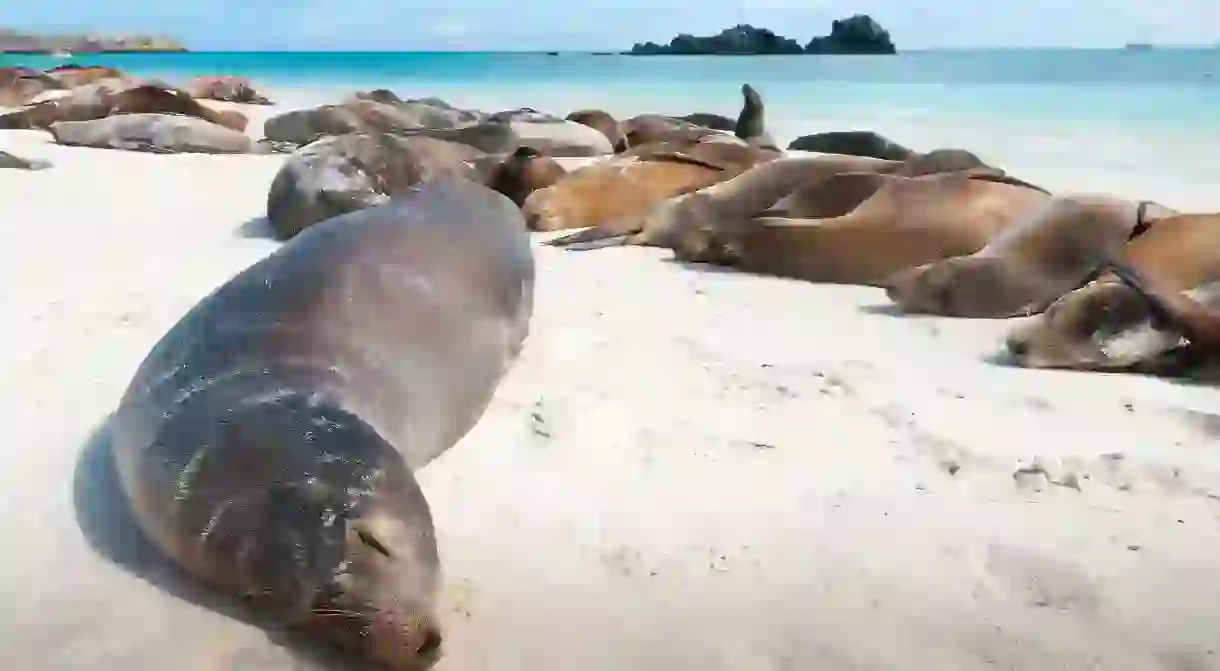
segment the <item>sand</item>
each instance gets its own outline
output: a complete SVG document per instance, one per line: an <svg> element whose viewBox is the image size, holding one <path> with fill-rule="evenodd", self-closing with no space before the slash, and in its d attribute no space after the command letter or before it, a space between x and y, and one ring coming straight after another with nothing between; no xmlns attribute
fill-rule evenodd
<svg viewBox="0 0 1220 671"><path fill-rule="evenodd" d="M889 669L1219 669L1220 514L1220 390L1145 377L1017 370L986 361L1015 321L893 317L880 290L803 283L681 266L656 250L624 248L574 254L540 246L536 311L527 348L482 421L461 443L419 473L437 525L444 568L445 671ZM4 434L0 444L0 669L268 670L321 668L203 599L169 596L128 528L115 521L105 463L105 420L146 351L197 299L275 247L261 221L267 187L283 156L163 156L53 146L43 132L0 132L0 149L55 163L50 171L0 173L0 301L4 324L0 371ZM1119 171L1070 152L1041 172L1027 154L986 157L1056 189L1072 188L1065 164L1085 183L1106 181L1116 192L1156 184L1136 195L1183 207L1217 207L1213 181L1140 163Z"/></svg>

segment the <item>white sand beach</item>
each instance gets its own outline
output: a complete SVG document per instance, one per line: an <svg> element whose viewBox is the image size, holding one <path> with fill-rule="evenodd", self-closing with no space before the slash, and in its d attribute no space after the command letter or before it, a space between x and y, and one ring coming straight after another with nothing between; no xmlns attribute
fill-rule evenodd
<svg viewBox="0 0 1220 671"><path fill-rule="evenodd" d="M1014 321L892 317L881 290L807 283L681 266L657 250L630 248L577 253L539 246L536 304L528 346L481 422L464 440L418 474L435 516L444 571L445 671L983 669L1199 670L1220 667L1220 389L1132 376L1019 370L987 362ZM105 421L148 348L199 298L278 245L260 234L267 188L283 156L167 156L54 146L45 132L2 131L0 149L55 164L49 171L0 173L0 290L2 304L0 486L0 669L244 670L319 669L322 663L287 650L242 620L162 590L128 529L110 523L104 462ZM1220 209L1219 168L1162 160L1176 149L1153 137L1123 138L1132 153L1119 165L1059 138L1054 148L1011 137L991 141L980 131L953 144L1055 190L1107 190L1186 209ZM953 139L944 133L912 144L924 149Z"/></svg>

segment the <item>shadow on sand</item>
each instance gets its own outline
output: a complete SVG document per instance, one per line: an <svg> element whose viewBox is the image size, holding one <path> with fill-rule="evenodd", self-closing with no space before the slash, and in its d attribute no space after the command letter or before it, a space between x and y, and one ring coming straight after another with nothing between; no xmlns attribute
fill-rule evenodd
<svg viewBox="0 0 1220 671"><path fill-rule="evenodd" d="M290 632L271 620L255 614L235 597L229 597L211 589L179 568L147 539L135 523L112 460L112 415L108 415L94 431L80 452L73 475L73 505L78 525L89 546L101 556L173 597L192 603L263 630L273 644L283 648L308 669L335 671L355 671L358 667L333 650L314 644L295 632ZM172 660L166 660L166 667L173 666Z"/></svg>
<svg viewBox="0 0 1220 671"><path fill-rule="evenodd" d="M270 225L268 220L264 215L247 220L237 230L237 235L242 238L251 239L264 239L279 242Z"/></svg>

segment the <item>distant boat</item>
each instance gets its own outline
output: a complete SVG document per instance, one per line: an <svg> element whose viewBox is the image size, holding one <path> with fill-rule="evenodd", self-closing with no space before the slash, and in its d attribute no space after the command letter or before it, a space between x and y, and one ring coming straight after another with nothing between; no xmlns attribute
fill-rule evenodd
<svg viewBox="0 0 1220 671"><path fill-rule="evenodd" d="M55 58L62 59L67 59L72 58L71 52L67 50L59 50L52 53L51 56Z"/></svg>
<svg viewBox="0 0 1220 671"><path fill-rule="evenodd" d="M1124 49L1128 51L1149 51L1153 49L1153 45L1145 42L1130 42L1125 45Z"/></svg>

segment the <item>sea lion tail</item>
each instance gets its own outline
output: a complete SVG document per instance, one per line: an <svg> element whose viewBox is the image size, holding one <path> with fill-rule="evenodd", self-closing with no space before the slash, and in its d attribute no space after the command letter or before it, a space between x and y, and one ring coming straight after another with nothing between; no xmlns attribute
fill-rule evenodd
<svg viewBox="0 0 1220 671"><path fill-rule="evenodd" d="M562 248L577 251L584 251L614 246L626 245L631 233L615 233L596 227L591 227L571 234L562 236L545 241L542 245Z"/></svg>

